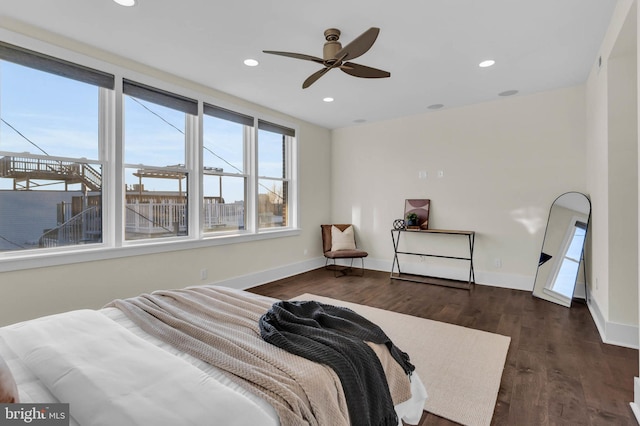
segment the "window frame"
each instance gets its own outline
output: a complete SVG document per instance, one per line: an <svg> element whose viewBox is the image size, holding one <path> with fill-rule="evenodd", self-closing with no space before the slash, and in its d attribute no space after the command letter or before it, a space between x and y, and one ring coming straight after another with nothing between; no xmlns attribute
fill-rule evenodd
<svg viewBox="0 0 640 426"><path fill-rule="evenodd" d="M221 236L252 233L253 232L251 216L252 211L250 207L251 182L252 158L253 146L255 143L255 118L251 115L236 111L230 109L219 105L214 105L208 102L203 102L202 120L201 121L204 128L204 117L207 116L237 123L238 124L243 124L243 173L237 173L212 170L206 170L203 161L199 169L202 170L202 186L203 190L199 199L202 204L200 207L202 225L199 228L204 238L215 238ZM245 208L244 229L225 231L204 231L204 176L217 176L221 178L226 176L230 177L243 178L245 181L244 210ZM201 157L204 158L204 139L205 135L203 127L201 140L202 144L199 152L202 153Z"/></svg>
<svg viewBox="0 0 640 426"><path fill-rule="evenodd" d="M97 131L96 150L97 158L87 158L82 156L50 155L45 152L45 155L28 152L0 151L0 157L12 157L59 162L76 163L90 166L99 165L101 182L100 195L100 208L101 230L100 241L89 244L75 244L0 252L0 271L3 271L2 259L10 254L19 257L28 257L33 253L45 255L65 251L91 249L104 247L107 238L107 234L110 230L105 219L107 205L105 198L107 193L106 184L109 175L106 146L105 132L106 112L104 108L106 100L106 95L114 90L116 79L114 74L100 69L92 64L87 65L59 56L55 56L39 51L27 46L0 39L0 61L11 63L60 78L85 84L97 88Z"/></svg>
<svg viewBox="0 0 640 426"><path fill-rule="evenodd" d="M5 30L0 28L0 40L13 45L78 65L114 75L114 90L100 89L99 102L99 146L101 158L97 160L102 166L103 183L102 200L103 231L102 242L90 245L70 246L47 249L8 251L0 253L0 272L94 261L180 250L187 250L300 235L301 231L299 227L298 158L299 129L297 124L220 99L214 89L189 83L179 85L112 63L104 61ZM125 184L124 179L124 104L123 83L125 79L135 81L148 86L197 100L198 113L185 128L186 146L185 171L188 175L188 202L189 230L187 235L167 238L126 241L124 237ZM254 117L254 127L246 142L245 153L245 175L247 180L246 229L228 233L203 233L202 225L203 183L204 172L202 162L203 129L202 124L205 103ZM257 228L258 177L257 172L257 136L259 120L268 122L292 129L295 133L289 144L287 171L289 178L289 222L285 228Z"/></svg>
<svg viewBox="0 0 640 426"><path fill-rule="evenodd" d="M256 128L256 150L259 151L259 131L261 130L281 134L284 142L284 176L280 177L259 175L259 152L256 152L256 163L255 167L256 173L256 203L260 192L258 187L260 180L267 180L277 182L287 183L287 198L286 213L288 221L287 225L283 227L264 227L260 228L258 221L259 211L259 206L256 204L255 221L256 229L260 232L274 232L280 229L285 229L292 226L297 228L297 208L292 208L296 205L298 198L297 187L296 183L298 179L291 179L297 172L296 130L267 120L257 119ZM290 194L295 194L293 200Z"/></svg>
<svg viewBox="0 0 640 426"><path fill-rule="evenodd" d="M121 137L123 153L123 162L116 165L122 167L122 176L129 169L141 168L145 170L181 174L185 174L186 207L186 234L160 237L149 237L137 239L133 238L128 239L126 235L127 201L126 183L123 178L122 196L123 204L123 226L122 230L123 236L122 245L137 244L146 244L166 239L177 239L188 238L193 232L193 225L198 222L191 213L192 205L191 186L190 181L195 177L191 152L192 150L196 131L198 112L198 101L172 91L122 77L122 111L121 118L123 122ZM159 166L158 165L126 163L126 129L124 123L126 119L125 96L175 110L184 113L185 122L183 142L185 164Z"/></svg>

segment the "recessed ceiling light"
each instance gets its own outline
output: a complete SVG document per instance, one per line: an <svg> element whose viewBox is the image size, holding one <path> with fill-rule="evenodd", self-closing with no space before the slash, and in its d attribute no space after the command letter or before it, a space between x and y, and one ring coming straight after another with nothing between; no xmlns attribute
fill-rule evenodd
<svg viewBox="0 0 640 426"><path fill-rule="evenodd" d="M334 98L330 97L326 97L322 99L324 100L322 101L329 103L329 102L333 102L334 100Z"/></svg>
<svg viewBox="0 0 640 426"><path fill-rule="evenodd" d="M244 62L245 65L250 67L254 67L260 64L259 63L257 60L253 59L245 59Z"/></svg>
<svg viewBox="0 0 640 426"><path fill-rule="evenodd" d="M509 90L501 92L497 95L502 96L510 96L514 95L518 93L518 90Z"/></svg>
<svg viewBox="0 0 640 426"><path fill-rule="evenodd" d="M135 6L137 2L137 0L114 0L117 4L128 7Z"/></svg>
<svg viewBox="0 0 640 426"><path fill-rule="evenodd" d="M435 109L433 110L442 108L445 106L442 104L434 104L427 107L429 109Z"/></svg>
<svg viewBox="0 0 640 426"><path fill-rule="evenodd" d="M479 67L485 68L486 67L490 67L494 65L495 63L495 61L493 60L486 60L479 63Z"/></svg>

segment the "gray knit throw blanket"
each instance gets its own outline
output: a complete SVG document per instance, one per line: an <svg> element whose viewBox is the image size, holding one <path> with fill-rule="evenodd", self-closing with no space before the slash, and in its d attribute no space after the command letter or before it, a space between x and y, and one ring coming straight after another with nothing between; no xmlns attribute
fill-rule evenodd
<svg viewBox="0 0 640 426"><path fill-rule="evenodd" d="M415 368L409 361L409 356L396 347L380 327L347 308L333 306L314 301L306 301L294 302L283 301L274 303L271 309L261 317L259 322L262 339L287 351L313 361L327 365L333 369L340 379L346 398L351 424L355 426L397 426L398 421L383 368L376 354L365 342L384 344L408 376Z"/></svg>

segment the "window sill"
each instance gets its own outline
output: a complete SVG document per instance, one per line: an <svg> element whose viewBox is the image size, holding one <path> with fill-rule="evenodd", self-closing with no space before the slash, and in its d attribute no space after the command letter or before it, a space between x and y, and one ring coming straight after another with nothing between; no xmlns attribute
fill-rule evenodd
<svg viewBox="0 0 640 426"><path fill-rule="evenodd" d="M15 252L7 253L5 257L0 257L0 272L6 272L78 263L160 253L183 250L189 250L270 239L295 236L300 235L301 230L297 228L289 228L281 230L264 230L259 233L250 233L242 234L205 236L201 239L184 239L160 242L156 241L129 245L121 247L108 247L104 244L96 245L96 247L69 248L68 250L39 252L35 250L27 254L23 252Z"/></svg>

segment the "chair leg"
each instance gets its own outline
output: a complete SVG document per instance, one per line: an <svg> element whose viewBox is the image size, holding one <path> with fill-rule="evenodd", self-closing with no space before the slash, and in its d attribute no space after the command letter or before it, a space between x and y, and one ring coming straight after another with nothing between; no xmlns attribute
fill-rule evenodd
<svg viewBox="0 0 640 426"><path fill-rule="evenodd" d="M364 276L364 258L360 258L361 262L360 273L358 276ZM352 257L351 261L351 265L349 269L353 271L353 264L354 260Z"/></svg>
<svg viewBox="0 0 640 426"><path fill-rule="evenodd" d="M360 272L359 276L364 276L364 258L360 257L361 263ZM349 269L349 270L353 271L353 266L354 258L351 258L351 263Z"/></svg>
<svg viewBox="0 0 640 426"><path fill-rule="evenodd" d="M353 266L354 258L350 258L350 265L339 268L336 262L336 259L332 259L333 263L329 263L329 258L325 258L325 269L330 269L334 271L334 277L336 278L342 276L348 275L348 272L354 270ZM358 276L364 276L364 258L360 258L361 262L360 273Z"/></svg>
<svg viewBox="0 0 640 426"><path fill-rule="evenodd" d="M337 272L338 268L337 269L336 259L332 259L333 263L329 264L329 258L326 258L325 263L325 269L328 269L333 270L334 274L334 278L337 278L338 276Z"/></svg>

